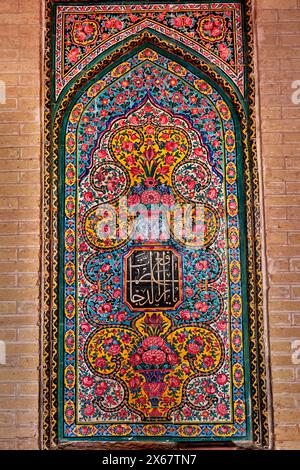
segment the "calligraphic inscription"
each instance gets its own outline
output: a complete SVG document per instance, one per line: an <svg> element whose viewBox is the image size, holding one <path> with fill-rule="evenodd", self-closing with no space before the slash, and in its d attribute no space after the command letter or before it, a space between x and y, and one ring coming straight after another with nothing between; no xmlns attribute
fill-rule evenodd
<svg viewBox="0 0 300 470"><path fill-rule="evenodd" d="M180 278L179 257L171 250L135 250L126 258L126 303L133 309L151 309L155 308L166 309L174 308L180 300Z"/></svg>

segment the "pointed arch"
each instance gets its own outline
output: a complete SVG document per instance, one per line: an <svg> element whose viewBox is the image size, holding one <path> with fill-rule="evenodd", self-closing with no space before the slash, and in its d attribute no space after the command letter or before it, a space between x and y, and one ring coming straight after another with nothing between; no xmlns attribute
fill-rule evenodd
<svg viewBox="0 0 300 470"><path fill-rule="evenodd" d="M234 288L225 302L232 315L232 335L230 341L240 336L246 360L228 363L234 376L243 376L243 384L232 378L233 387L240 393L246 383L247 392L243 399L235 399L231 414L244 413L244 419L223 429L217 422L211 424L211 433L208 437L202 434L201 422L193 425L193 435L186 435L187 429L183 422L174 435L170 434L168 423L160 426L157 437L163 440L167 437L176 440L192 438L197 441L211 439L220 441L246 439L262 442L266 437L265 407L257 408L257 402L266 403L264 375L258 371L256 360L262 349L262 339L257 337L257 329L261 329L260 305L256 299L260 296L261 284L256 282L260 277L260 254L254 247L255 240L253 233L258 222L253 213L253 201L257 200L257 192L253 190L257 176L253 171L250 155L253 149L249 127L249 108L234 83L213 66L176 44L158 36L151 31L143 31L140 35L124 44L120 48L90 62L84 70L70 82L57 102L53 101L51 148L51 204L61 212L58 225L56 213L52 211L49 222L54 240L60 240L60 248L52 244L51 286L48 293L51 305L51 323L56 326L52 332L52 350L46 349L48 359L53 363L50 384L45 393L45 433L47 442L47 429L52 428L52 446L56 443L58 431L60 439L81 440L85 427L91 440L101 440L99 416L94 423L85 424L84 411L79 419L74 410L80 403L65 398L64 407L57 408L58 394L61 400L65 389L69 393L76 385L76 380L70 386L62 384L67 375L76 375L76 370L70 372L71 364L58 371L57 366L63 356L63 349L67 347L61 338L67 338L70 344L76 338L76 331L64 326L74 318L72 312L79 311L85 303L71 293L70 286L76 288L76 278L85 272L72 262L72 250L76 253L76 244L81 235L77 231L76 213L80 208L76 202L81 196L77 194L77 163L84 164L77 159L103 150L102 136L107 135L115 122L135 115L135 108L142 109L145 104L145 95L135 95L133 106L126 105L126 98L112 115L106 115L100 132L100 118L93 127L94 139L90 133L85 151L76 137L82 136L95 102L101 98L107 100L105 91L110 89L113 97L120 80L132 79L133 72L148 67L150 77L153 69L167 77L175 77L186 90L191 90L207 103L215 103L211 109L221 118L224 151L223 178L225 182L224 205L228 218L239 217L238 230L235 224L224 226L224 234L238 236L241 261L230 257L236 248L234 241L231 248L227 248L227 280ZM158 114L169 110L174 119L185 121L195 132L204 135L202 123L197 125L188 113L192 107L176 111L176 105L167 98L160 98L159 90L164 91L158 87L155 98L153 88L149 106L158 106ZM112 439L132 435L130 424L121 424L122 434L108 420L107 424L101 421L101 426ZM127 379L121 381L125 398L130 404L130 409L141 417L141 412L133 403L131 393L128 388L130 373ZM136 439L151 437L151 427L136 425ZM185 397L189 386L186 379L181 391ZM83 180L96 162L87 164L87 172L83 174ZM142 56L150 50L157 59ZM202 411L216 407L212 400ZM235 291L240 282L243 292L241 296ZM136 328L136 318L131 316L131 328ZM233 152L238 164L232 174L233 165ZM179 416L182 405L178 397L177 406ZM245 405L251 398L251 407L245 411ZM179 70L172 70L170 63L177 64ZM199 328L199 324L195 321L188 327ZM217 104L218 100L224 104L223 112ZM197 414L200 409L191 404L191 408ZM123 166L123 171L131 172L131 168ZM152 144L156 150L160 148L157 142ZM124 63L132 64L127 71ZM172 418L172 408L166 414ZM238 211L233 207L237 202L239 207ZM71 347L70 357L76 350ZM103 413L101 406L96 413ZM237 325L241 318L240 331ZM236 348L232 342L232 352ZM108 161L115 161L109 156Z"/></svg>

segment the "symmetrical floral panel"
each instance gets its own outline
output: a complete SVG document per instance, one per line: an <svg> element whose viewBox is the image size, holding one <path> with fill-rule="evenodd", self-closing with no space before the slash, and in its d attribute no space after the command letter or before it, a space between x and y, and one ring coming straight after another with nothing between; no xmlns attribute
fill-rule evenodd
<svg viewBox="0 0 300 470"><path fill-rule="evenodd" d="M268 446L260 257L258 182L253 111L254 102L251 19L251 2L241 0L217 2L133 2L61 1L47 0L45 154L45 302L44 325L44 447L51 448L66 442L135 440L247 442L257 446Z"/></svg>

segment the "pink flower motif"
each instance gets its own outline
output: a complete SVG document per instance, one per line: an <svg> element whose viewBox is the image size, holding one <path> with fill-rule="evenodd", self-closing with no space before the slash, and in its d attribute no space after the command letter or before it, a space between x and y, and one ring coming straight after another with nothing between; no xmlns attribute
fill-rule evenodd
<svg viewBox="0 0 300 470"><path fill-rule="evenodd" d="M189 287L187 287L186 290L186 294L189 298L190 297L194 294L194 290Z"/></svg>
<svg viewBox="0 0 300 470"><path fill-rule="evenodd" d="M226 375L222 373L223 374L220 374L218 375L216 380L219 385L223 385L227 383L228 380Z"/></svg>
<svg viewBox="0 0 300 470"><path fill-rule="evenodd" d="M195 355L199 353L200 352L200 348L199 348L198 344L192 342L187 345L187 351L191 354Z"/></svg>
<svg viewBox="0 0 300 470"><path fill-rule="evenodd" d="M168 123L169 119L167 116L163 115L161 115L159 119L160 120L160 124L165 125Z"/></svg>
<svg viewBox="0 0 300 470"><path fill-rule="evenodd" d="M149 337L145 339L142 343L143 348L146 349L153 347L161 348L165 346L165 342L164 339L158 336L149 336Z"/></svg>
<svg viewBox="0 0 300 470"><path fill-rule="evenodd" d="M135 366L141 363L141 359L142 360L140 355L138 354L133 354L130 359L130 361L131 365Z"/></svg>
<svg viewBox="0 0 300 470"><path fill-rule="evenodd" d="M175 199L173 195L171 194L163 194L161 198L161 201L164 205L171 206L175 203Z"/></svg>
<svg viewBox="0 0 300 470"><path fill-rule="evenodd" d="M88 376L84 376L86 377L83 377L82 382L82 384L86 387L91 387L93 384L93 378Z"/></svg>
<svg viewBox="0 0 300 470"><path fill-rule="evenodd" d="M125 312L119 312L117 315L117 320L118 322L122 322L125 318L126 316Z"/></svg>
<svg viewBox="0 0 300 470"><path fill-rule="evenodd" d="M142 358L143 362L148 365L158 365L163 364L166 360L166 356L164 352L162 350L158 349L151 349L142 354Z"/></svg>
<svg viewBox="0 0 300 470"><path fill-rule="evenodd" d="M66 414L68 417L72 417L73 415L73 410L72 409L68 409L66 410Z"/></svg>
<svg viewBox="0 0 300 470"><path fill-rule="evenodd" d="M136 162L136 160L134 156L133 155L129 155L131 156L126 157L126 163L131 166L132 164L133 166Z"/></svg>
<svg viewBox="0 0 300 470"><path fill-rule="evenodd" d="M185 26L190 27L191 27L193 23L193 19L190 17L186 17L185 16L184 21Z"/></svg>
<svg viewBox="0 0 300 470"><path fill-rule="evenodd" d="M202 261L200 261L195 264L195 268L199 271L206 270L208 267L208 261L204 260Z"/></svg>
<svg viewBox="0 0 300 470"><path fill-rule="evenodd" d="M127 140L122 143L122 150L129 151L127 152L132 152L134 149L134 144L130 141Z"/></svg>
<svg viewBox="0 0 300 470"><path fill-rule="evenodd" d="M181 17L175 17L173 20L174 27L178 28L182 26L183 22Z"/></svg>
<svg viewBox="0 0 300 470"><path fill-rule="evenodd" d="M143 174L143 169L139 167L135 166L133 168L132 166L130 170L133 175L136 175Z"/></svg>
<svg viewBox="0 0 300 470"><path fill-rule="evenodd" d="M108 313L110 313L112 309L112 308L111 304L107 303L103 303L105 304L99 306L97 310L97 313L101 315Z"/></svg>
<svg viewBox="0 0 300 470"><path fill-rule="evenodd" d="M204 313L206 313L209 307L207 303L205 302L198 302L195 304L195 308L200 311Z"/></svg>
<svg viewBox="0 0 300 470"><path fill-rule="evenodd" d="M139 376L135 376L129 380L129 385L131 389L135 389L139 387L141 383L141 378L140 380Z"/></svg>
<svg viewBox="0 0 300 470"><path fill-rule="evenodd" d="M196 185L196 181L192 179L188 178L185 181L185 183L187 187L189 190L193 190L194 189Z"/></svg>
<svg viewBox="0 0 300 470"><path fill-rule="evenodd" d="M158 204L160 201L160 194L158 191L152 190L146 190L142 193L141 198L141 200L143 204Z"/></svg>
<svg viewBox="0 0 300 470"><path fill-rule="evenodd" d="M84 414L89 417L90 417L94 414L95 410L94 406L90 404L87 404L84 409Z"/></svg>
<svg viewBox="0 0 300 470"><path fill-rule="evenodd" d="M108 272L110 269L110 265L107 263L105 264L101 267L101 271L104 272Z"/></svg>
<svg viewBox="0 0 300 470"><path fill-rule="evenodd" d="M180 313L181 318L184 320L190 320L191 316L190 312L187 310L182 310Z"/></svg>
<svg viewBox="0 0 300 470"><path fill-rule="evenodd" d="M94 33L94 29L92 25L90 24L86 24L84 27L84 32L88 35L92 35Z"/></svg>
<svg viewBox="0 0 300 470"><path fill-rule="evenodd" d="M67 54L67 56L68 60L72 63L76 63L78 61L78 57L80 52L78 48L72 48Z"/></svg>
<svg viewBox="0 0 300 470"><path fill-rule="evenodd" d="M113 345L109 347L108 351L108 355L109 354L113 356L115 356L119 354L121 350L120 346L118 345L120 344L113 344Z"/></svg>
<svg viewBox="0 0 300 470"><path fill-rule="evenodd" d="M121 30L123 27L123 23L119 20L115 20L114 25L114 26L117 30Z"/></svg>
<svg viewBox="0 0 300 470"><path fill-rule="evenodd" d="M171 364L170 365L174 366L178 364L179 360L175 353L169 353L167 357L167 361Z"/></svg>
<svg viewBox="0 0 300 470"><path fill-rule="evenodd" d="M87 37L84 31L76 31L75 35L77 40L80 42L81 42L85 41Z"/></svg>
<svg viewBox="0 0 300 470"><path fill-rule="evenodd" d="M211 199L211 200L215 200L217 198L218 194L218 192L216 188L210 188L207 194L207 197Z"/></svg>
<svg viewBox="0 0 300 470"><path fill-rule="evenodd" d="M105 359L101 357L100 357L95 360L95 365L97 368L104 369L107 363L106 359Z"/></svg>
<svg viewBox="0 0 300 470"><path fill-rule="evenodd" d="M159 170L159 173L164 175L169 174L170 170L170 167L168 165L164 165L166 166L161 166L163 167L159 168L158 172Z"/></svg>
<svg viewBox="0 0 300 470"><path fill-rule="evenodd" d="M138 194L133 194L129 196L128 195L127 202L127 203L129 207L140 203L140 198Z"/></svg>
<svg viewBox="0 0 300 470"><path fill-rule="evenodd" d="M145 187L146 186L148 188L152 188L156 186L157 184L157 180L156 182L155 178L149 177L144 180Z"/></svg>
<svg viewBox="0 0 300 470"><path fill-rule="evenodd" d="M180 385L180 380L179 378L174 376L170 376L168 380L168 383L170 387L174 388L178 388Z"/></svg>
<svg viewBox="0 0 300 470"><path fill-rule="evenodd" d="M212 367L214 364L214 359L210 356L206 356L205 358L204 356L203 362L206 367Z"/></svg>
<svg viewBox="0 0 300 470"><path fill-rule="evenodd" d="M94 200L94 196L92 192L90 191L89 191L84 194L84 198L86 202L90 202Z"/></svg>
<svg viewBox="0 0 300 470"><path fill-rule="evenodd" d="M165 161L167 165L170 165L174 163L174 156L169 154L167 154L165 158Z"/></svg>
<svg viewBox="0 0 300 470"><path fill-rule="evenodd" d="M86 243L82 242L79 246L79 252L82 253L88 251L88 245Z"/></svg>
<svg viewBox="0 0 300 470"><path fill-rule="evenodd" d="M206 388L206 393L211 394L211 395L215 394L216 390L215 386L211 384Z"/></svg>
<svg viewBox="0 0 300 470"><path fill-rule="evenodd" d="M231 54L229 49L223 44L219 44L218 48L220 55L220 56L223 60L227 60Z"/></svg>
<svg viewBox="0 0 300 470"><path fill-rule="evenodd" d="M218 327L216 328L220 331L226 331L227 327L227 323L226 322L222 320L223 321L219 321L216 326Z"/></svg>
<svg viewBox="0 0 300 470"><path fill-rule="evenodd" d="M89 126L86 126L84 132L86 133L84 134L90 135L94 135L96 131L96 127L91 125L87 125Z"/></svg>
<svg viewBox="0 0 300 470"><path fill-rule="evenodd" d="M204 149L202 147L198 147L196 148L195 148L194 152L196 156L200 156L199 157L204 155Z"/></svg>
<svg viewBox="0 0 300 470"><path fill-rule="evenodd" d="M226 405L223 403L219 403L216 408L218 413L220 416L224 416L226 415L228 411Z"/></svg>
<svg viewBox="0 0 300 470"><path fill-rule="evenodd" d="M168 152L173 152L178 146L177 142L169 141L167 142L165 147Z"/></svg>
<svg viewBox="0 0 300 470"><path fill-rule="evenodd" d="M94 391L97 396L102 396L104 394L108 387L107 383L103 382L100 383L96 385L98 386L96 386Z"/></svg>
<svg viewBox="0 0 300 470"><path fill-rule="evenodd" d="M81 328L84 333L88 333L89 332L91 328L89 324L86 322L85 322L81 324Z"/></svg>
<svg viewBox="0 0 300 470"><path fill-rule="evenodd" d="M113 297L116 299L120 297L120 292L121 294L120 289L115 289L113 293Z"/></svg>
<svg viewBox="0 0 300 470"><path fill-rule="evenodd" d="M179 333L177 337L177 340L179 343L183 343L185 341L186 337L184 333Z"/></svg>

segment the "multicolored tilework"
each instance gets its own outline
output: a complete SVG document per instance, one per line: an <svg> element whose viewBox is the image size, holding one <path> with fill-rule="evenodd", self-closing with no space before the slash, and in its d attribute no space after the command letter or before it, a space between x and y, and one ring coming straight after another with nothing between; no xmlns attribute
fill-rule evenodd
<svg viewBox="0 0 300 470"><path fill-rule="evenodd" d="M257 172L254 137L250 2L149 3L127 2L58 2L48 1L48 40L46 48L46 71L48 76L46 124L45 234L46 281L44 351L44 430L46 447L73 440L144 440L247 441L266 446L267 434L265 376L264 372Z"/></svg>

